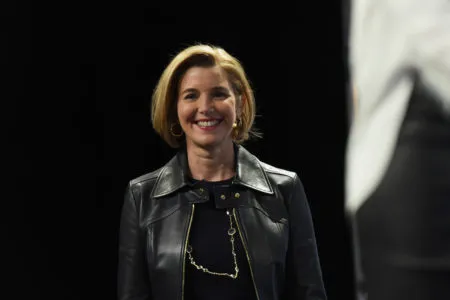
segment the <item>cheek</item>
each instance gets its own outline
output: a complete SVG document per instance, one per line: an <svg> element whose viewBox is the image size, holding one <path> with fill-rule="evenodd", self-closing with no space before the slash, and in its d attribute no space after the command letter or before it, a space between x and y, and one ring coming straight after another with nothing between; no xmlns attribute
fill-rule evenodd
<svg viewBox="0 0 450 300"><path fill-rule="evenodd" d="M228 115L234 119L236 115L236 106L234 101L231 101L228 106L227 108L228 110Z"/></svg>
<svg viewBox="0 0 450 300"><path fill-rule="evenodd" d="M179 104L177 102L176 113L177 111L177 116L180 121L181 118L182 112Z"/></svg>
<svg viewBox="0 0 450 300"><path fill-rule="evenodd" d="M189 121L188 120L192 114L193 109L188 106L189 105L184 105L182 104L177 106L177 113L180 123L184 123Z"/></svg>

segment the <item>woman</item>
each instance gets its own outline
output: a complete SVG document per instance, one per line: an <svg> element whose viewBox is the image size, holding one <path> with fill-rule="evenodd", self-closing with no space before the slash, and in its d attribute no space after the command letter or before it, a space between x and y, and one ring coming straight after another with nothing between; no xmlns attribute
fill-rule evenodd
<svg viewBox="0 0 450 300"><path fill-rule="evenodd" d="M152 119L154 128L170 146L180 148L176 156L160 169L132 180L127 187L121 220L118 277L118 295L120 300L143 299L247 299L271 300L284 299L326 299L311 216L302 183L295 173L273 167L261 162L240 145L253 134L252 128L255 112L253 93L241 64L223 49L206 45L196 45L185 49L175 56L163 73L153 94Z"/></svg>

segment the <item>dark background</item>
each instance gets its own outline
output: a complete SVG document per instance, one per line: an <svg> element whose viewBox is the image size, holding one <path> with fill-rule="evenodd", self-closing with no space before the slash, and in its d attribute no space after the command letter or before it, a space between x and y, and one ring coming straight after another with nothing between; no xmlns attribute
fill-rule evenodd
<svg viewBox="0 0 450 300"><path fill-rule="evenodd" d="M184 47L196 42L220 45L241 60L254 87L258 110L256 125L264 134L264 139L244 144L264 162L297 172L303 181L311 204L326 288L330 299L352 299L352 265L348 234L343 211L343 163L347 129L346 71L343 6L339 1L284 5L271 3L245 8L242 3L207 4L198 8L185 4L136 1L115 4L11 2L4 3L0 9L2 46L0 50L3 77L1 111L7 141L3 148L2 231L2 272L6 275L1 293L8 299L115 299L118 225L125 185L131 179L161 166L176 152L163 143L151 127L149 111L152 90L169 59Z"/></svg>

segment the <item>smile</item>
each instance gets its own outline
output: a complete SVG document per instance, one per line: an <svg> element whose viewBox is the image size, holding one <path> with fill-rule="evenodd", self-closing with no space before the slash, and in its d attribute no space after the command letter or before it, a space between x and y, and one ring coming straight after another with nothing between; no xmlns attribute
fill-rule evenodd
<svg viewBox="0 0 450 300"><path fill-rule="evenodd" d="M200 127L213 127L217 125L222 121L220 120L203 120L199 121L194 122Z"/></svg>

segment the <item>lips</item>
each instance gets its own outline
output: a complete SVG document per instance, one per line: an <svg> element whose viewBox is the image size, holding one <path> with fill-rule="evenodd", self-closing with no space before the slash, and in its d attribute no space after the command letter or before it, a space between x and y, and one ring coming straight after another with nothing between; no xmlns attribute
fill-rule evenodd
<svg viewBox="0 0 450 300"><path fill-rule="evenodd" d="M210 129L214 128L221 123L222 120L220 119L206 119L202 120L198 120L194 122L196 125L203 129Z"/></svg>
<svg viewBox="0 0 450 300"><path fill-rule="evenodd" d="M209 120L207 121L197 121L196 124L202 127L207 127L214 126L220 123L220 121L218 120Z"/></svg>

